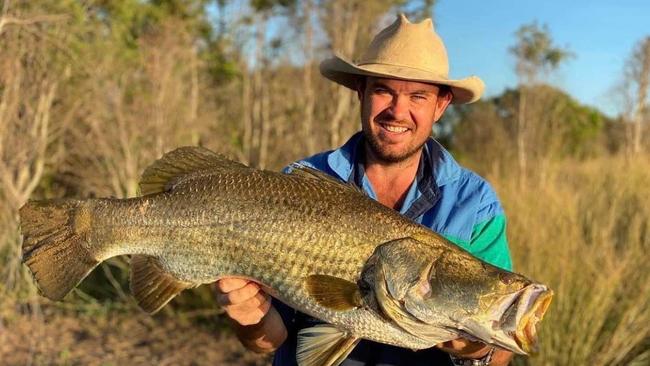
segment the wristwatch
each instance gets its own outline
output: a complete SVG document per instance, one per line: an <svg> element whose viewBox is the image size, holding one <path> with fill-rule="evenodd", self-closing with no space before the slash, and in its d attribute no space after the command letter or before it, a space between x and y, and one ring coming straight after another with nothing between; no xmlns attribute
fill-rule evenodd
<svg viewBox="0 0 650 366"><path fill-rule="evenodd" d="M481 358L475 359L461 358L451 355L450 356L451 361L454 366L487 366L490 364L495 348L491 347L487 354Z"/></svg>

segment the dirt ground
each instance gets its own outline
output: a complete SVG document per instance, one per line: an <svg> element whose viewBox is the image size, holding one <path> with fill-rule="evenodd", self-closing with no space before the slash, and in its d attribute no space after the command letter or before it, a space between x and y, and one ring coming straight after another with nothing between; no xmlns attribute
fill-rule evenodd
<svg viewBox="0 0 650 366"><path fill-rule="evenodd" d="M231 332L217 332L189 321L182 321L172 317L152 317L146 314L110 313L99 316L55 313L36 316L30 315L18 315L8 318L0 318L0 365L196 365L253 366L270 364L270 359L245 350L239 343Z"/></svg>

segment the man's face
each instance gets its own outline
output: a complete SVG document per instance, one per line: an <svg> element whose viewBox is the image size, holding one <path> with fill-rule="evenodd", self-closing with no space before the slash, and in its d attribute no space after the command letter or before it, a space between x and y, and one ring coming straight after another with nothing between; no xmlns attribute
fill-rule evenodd
<svg viewBox="0 0 650 366"><path fill-rule="evenodd" d="M435 85L419 82L383 78L367 77L365 88L359 87L358 94L361 104L361 112L362 128L370 149L375 158L381 161L391 163L404 161L418 152L430 135L433 125L442 115L452 98L451 92L438 95L439 87Z"/></svg>

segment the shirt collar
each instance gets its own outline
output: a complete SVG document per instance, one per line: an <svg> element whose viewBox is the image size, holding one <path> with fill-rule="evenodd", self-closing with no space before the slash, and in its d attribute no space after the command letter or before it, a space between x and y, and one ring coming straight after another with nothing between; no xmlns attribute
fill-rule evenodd
<svg viewBox="0 0 650 366"><path fill-rule="evenodd" d="M441 187L458 179L460 176L462 169L448 151L438 142L431 137L425 145L422 158L419 166L416 178L417 182L422 182L427 175L432 175L437 186ZM360 149L363 138L363 132L357 132L342 146L334 151L328 156L327 161L330 168L338 175L341 180L359 182L363 175L359 176L354 175L364 173L358 170L361 164L360 153Z"/></svg>

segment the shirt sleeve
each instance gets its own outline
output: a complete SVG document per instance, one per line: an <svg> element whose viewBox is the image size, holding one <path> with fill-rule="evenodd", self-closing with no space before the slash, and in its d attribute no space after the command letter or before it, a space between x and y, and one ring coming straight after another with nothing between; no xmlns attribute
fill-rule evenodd
<svg viewBox="0 0 650 366"><path fill-rule="evenodd" d="M501 213L478 223L474 226L470 243L470 247L473 254L489 263L506 270L512 271L513 268L511 256L506 235L506 219L505 214Z"/></svg>
<svg viewBox="0 0 650 366"><path fill-rule="evenodd" d="M272 304L276 309L280 315L288 332L291 333L295 333L293 319L295 315L295 310L282 302L272 297Z"/></svg>

